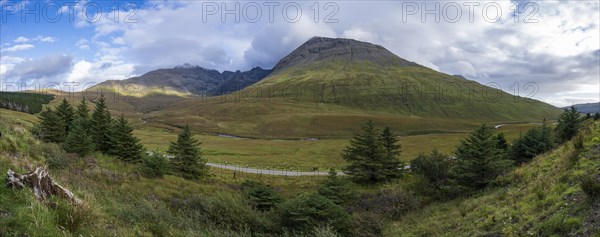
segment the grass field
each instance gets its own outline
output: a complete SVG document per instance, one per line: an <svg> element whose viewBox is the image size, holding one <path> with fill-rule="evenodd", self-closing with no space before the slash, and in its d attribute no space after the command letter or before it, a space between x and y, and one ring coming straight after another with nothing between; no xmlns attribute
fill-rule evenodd
<svg viewBox="0 0 600 237"><path fill-rule="evenodd" d="M207 159L214 163L227 163L259 168L269 168L284 169L291 168L295 170L310 170L314 167L320 170L326 170L331 167L339 169L346 164L341 155L345 146L349 144L348 139L300 140L272 140L222 137L211 135L198 135L194 137L202 142L201 146ZM399 141L402 146L401 160L407 162L413 159L420 153L426 153L436 148L445 153L453 152L460 139L466 136L468 131L460 131L452 133L446 133L400 136ZM167 149L171 141L176 139L176 133L170 130L152 127L143 127L133 132L149 150L157 149L163 151ZM520 133L535 125L533 124L508 124L497 129L498 132L503 132L509 141L518 137Z"/></svg>

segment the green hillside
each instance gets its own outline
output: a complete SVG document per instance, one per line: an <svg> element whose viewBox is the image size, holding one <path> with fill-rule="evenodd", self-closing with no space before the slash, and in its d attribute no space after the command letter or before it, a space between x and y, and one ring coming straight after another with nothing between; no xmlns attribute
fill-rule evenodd
<svg viewBox="0 0 600 237"><path fill-rule="evenodd" d="M510 121L540 121L543 117L554 118L561 112L555 107L539 101L514 96L496 89L482 85L476 82L438 72L422 66L395 66L379 65L364 61L354 61L338 60L336 61L320 61L298 67L289 68L278 72L239 93L241 98L280 99L296 102L305 102L334 104L369 111L384 111L401 115L410 116L475 120Z"/></svg>
<svg viewBox="0 0 600 237"><path fill-rule="evenodd" d="M408 214L389 226L387 235L392 236L600 236L600 227L597 222L600 205L583 192L581 184L584 176L591 177L596 183L600 173L600 123L588 122L580 132L584 135L584 149L580 152L574 152L574 142L569 142L552 151L537 157L530 163L521 166L499 179L496 186L469 196L446 202L435 203L424 208Z"/></svg>

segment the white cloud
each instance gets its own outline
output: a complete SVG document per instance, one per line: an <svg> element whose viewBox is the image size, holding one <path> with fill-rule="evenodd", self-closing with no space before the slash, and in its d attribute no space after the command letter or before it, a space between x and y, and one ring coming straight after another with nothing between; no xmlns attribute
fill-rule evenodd
<svg viewBox="0 0 600 237"><path fill-rule="evenodd" d="M28 50L33 48L36 46L29 44L18 44L20 45L15 45L11 47L6 48L2 48L0 51L1 52L15 52L24 50Z"/></svg>
<svg viewBox="0 0 600 237"><path fill-rule="evenodd" d="M133 64L128 64L120 62L116 63L112 63L100 60L100 61L91 62L84 60L80 60L74 64L72 70L68 74L65 81L72 82L76 82L83 86L83 85L92 83L95 84L100 83L107 80L119 80L126 79L133 76L134 66Z"/></svg>
<svg viewBox="0 0 600 237"><path fill-rule="evenodd" d="M373 42L378 41L378 37L377 35L363 29L359 28L352 28L348 30L347 30L342 33L342 37L344 38L348 38L363 41L369 42Z"/></svg>
<svg viewBox="0 0 600 237"><path fill-rule="evenodd" d="M49 43L53 43L58 41L58 38L55 37L45 36L38 35L35 39L37 41Z"/></svg>
<svg viewBox="0 0 600 237"><path fill-rule="evenodd" d="M20 36L13 41L16 43L25 43L29 41L31 41L27 38L22 36Z"/></svg>
<svg viewBox="0 0 600 237"><path fill-rule="evenodd" d="M89 50L90 48L89 43L90 42L85 39L82 39L76 42L76 47L77 47L82 50Z"/></svg>

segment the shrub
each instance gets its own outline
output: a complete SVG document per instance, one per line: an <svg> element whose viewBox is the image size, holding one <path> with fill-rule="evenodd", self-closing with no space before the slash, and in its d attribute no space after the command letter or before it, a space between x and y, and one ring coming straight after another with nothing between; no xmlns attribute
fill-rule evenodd
<svg viewBox="0 0 600 237"><path fill-rule="evenodd" d="M452 164L451 158L447 155L440 153L436 148L429 154L419 154L418 157L411 162L411 171L416 174L420 175L426 178L430 185L439 190L445 185L446 185L449 179L449 172L451 168Z"/></svg>
<svg viewBox="0 0 600 237"><path fill-rule="evenodd" d="M354 209L355 211L366 212L371 212L385 218L395 220L399 218L408 211L418 208L421 204L420 200L410 192L404 190L392 188L386 188L374 194L366 194L361 197L360 200Z"/></svg>
<svg viewBox="0 0 600 237"><path fill-rule="evenodd" d="M140 168L141 174L146 177L163 177L168 171L169 166L168 161L165 155L157 151L155 151L150 154L143 157L142 162Z"/></svg>
<svg viewBox="0 0 600 237"><path fill-rule="evenodd" d="M593 200L597 200L600 196L600 183L594 176L590 175L583 175L579 177L580 183L580 185L582 189L587 196Z"/></svg>
<svg viewBox="0 0 600 237"><path fill-rule="evenodd" d="M281 197L272 187L252 181L247 180L242 183L242 188L246 197L257 210L263 211L267 211L273 209L277 204L281 202Z"/></svg>
<svg viewBox="0 0 600 237"><path fill-rule="evenodd" d="M268 224L264 218L253 210L245 201L242 197L237 194L231 193L218 193L214 196L196 196L183 200L172 200L172 207L195 221L202 223L207 227L216 227L219 229L227 229L243 231L249 229L255 232L265 230Z"/></svg>
<svg viewBox="0 0 600 237"><path fill-rule="evenodd" d="M71 156L69 155L62 149L56 144L51 144L45 143L47 144L40 144L40 149L42 153L45 158L46 163L49 169L58 170L66 168L70 165L71 161Z"/></svg>
<svg viewBox="0 0 600 237"><path fill-rule="evenodd" d="M352 183L341 177L337 177L337 173L335 169L331 169L329 173L329 177L318 189L318 193L334 202L334 203L339 205L346 204L354 202L356 198L356 194L353 187L352 188Z"/></svg>
<svg viewBox="0 0 600 237"><path fill-rule="evenodd" d="M370 212L362 212L353 214L352 219L352 236L374 237L383 235L384 222L380 216Z"/></svg>
<svg viewBox="0 0 600 237"><path fill-rule="evenodd" d="M582 150L584 147L584 139L583 135L579 134L580 135L575 136L573 143L573 146L575 150Z"/></svg>
<svg viewBox="0 0 600 237"><path fill-rule="evenodd" d="M76 233L83 227L91 223L93 219L91 211L88 207L81 205L75 205L64 200L60 199L54 199L53 204L55 210L56 216L56 220L58 225L66 229L72 233Z"/></svg>
<svg viewBox="0 0 600 237"><path fill-rule="evenodd" d="M339 234L348 234L351 222L349 214L341 207L337 205L330 200L316 193L306 193L298 196L283 203L281 208L280 215L282 227L286 228L290 230L304 233L308 233L321 226L328 225L335 229Z"/></svg>
<svg viewBox="0 0 600 237"><path fill-rule="evenodd" d="M319 227L314 229L312 234L314 234L311 236L318 237L337 237L341 236L339 234L333 227L329 226L322 226L324 227Z"/></svg>
<svg viewBox="0 0 600 237"><path fill-rule="evenodd" d="M539 232L540 236L578 236L576 233L578 229L582 227L582 223L581 219L574 217L567 217L563 214L556 214L545 221L541 224Z"/></svg>

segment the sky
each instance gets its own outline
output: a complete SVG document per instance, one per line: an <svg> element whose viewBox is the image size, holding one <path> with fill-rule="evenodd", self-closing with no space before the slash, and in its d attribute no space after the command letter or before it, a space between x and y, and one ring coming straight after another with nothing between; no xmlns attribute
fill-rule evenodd
<svg viewBox="0 0 600 237"><path fill-rule="evenodd" d="M3 90L35 89L41 87L59 87L64 90L80 90L106 80L120 80L141 75L152 70L190 64L217 70L247 70L257 66L270 69L284 56L313 36L350 38L382 45L400 57L451 75L458 74L484 84L493 85L509 93L540 100L558 106L600 101L600 2L596 0L562 1L326 1L153 1L82 0L78 1L34 1L0 0L0 75Z"/></svg>

